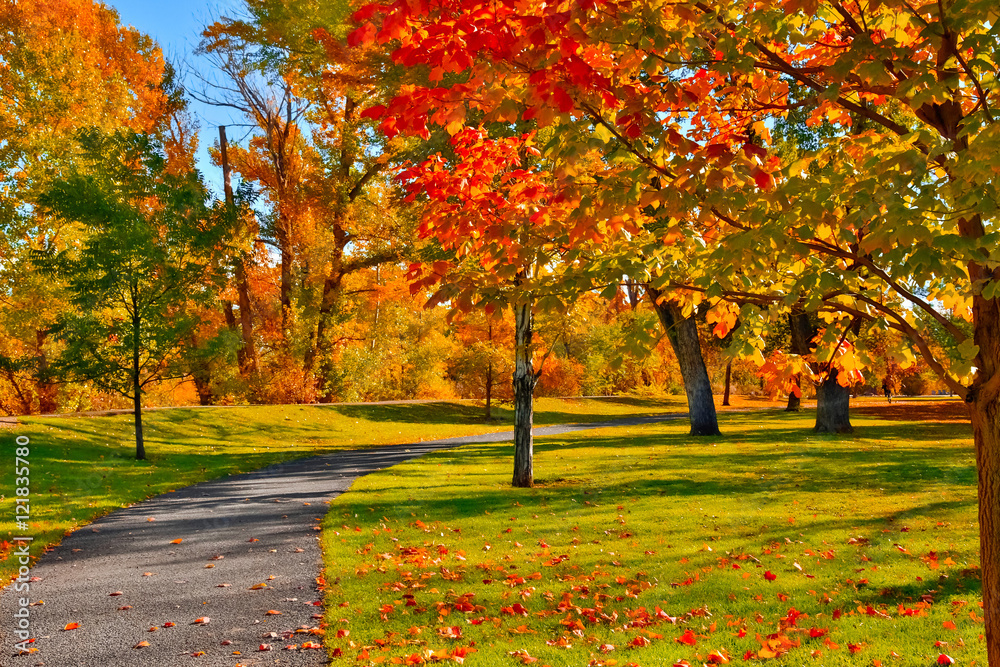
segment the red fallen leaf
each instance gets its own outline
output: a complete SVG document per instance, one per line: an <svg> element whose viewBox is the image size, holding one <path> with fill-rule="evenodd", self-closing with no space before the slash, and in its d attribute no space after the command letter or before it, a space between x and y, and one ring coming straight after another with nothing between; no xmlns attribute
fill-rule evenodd
<svg viewBox="0 0 1000 667"><path fill-rule="evenodd" d="M708 654L708 662L714 664L725 664L730 662L729 658L724 652L720 651L714 651Z"/></svg>
<svg viewBox="0 0 1000 667"><path fill-rule="evenodd" d="M119 596L123 595L123 592L121 591L116 591L108 594L111 597L115 596Z"/></svg>
<svg viewBox="0 0 1000 667"><path fill-rule="evenodd" d="M955 660L946 654L940 654L936 662L940 665L949 665L954 664Z"/></svg>
<svg viewBox="0 0 1000 667"><path fill-rule="evenodd" d="M76 622L73 622L66 624L63 629L63 631L68 631L78 629L80 626L80 624Z"/></svg>
<svg viewBox="0 0 1000 667"><path fill-rule="evenodd" d="M258 650L259 651L263 652L272 650L272 648L270 644L263 643L259 645Z"/></svg>
<svg viewBox="0 0 1000 667"><path fill-rule="evenodd" d="M862 645L856 644L848 643L848 647L849 651L853 654L861 651L863 647Z"/></svg>
<svg viewBox="0 0 1000 667"><path fill-rule="evenodd" d="M690 663L684 659L680 659L674 663L672 667L690 667ZM751 659L745 656L744 656L745 661ZM748 654L752 655L752 652L748 652Z"/></svg>
<svg viewBox="0 0 1000 667"><path fill-rule="evenodd" d="M955 623L949 620L950 621L944 621L942 625L945 629L956 630L957 630L957 627Z"/></svg>
<svg viewBox="0 0 1000 667"><path fill-rule="evenodd" d="M251 538L246 541L253 543L254 542L258 542L261 541L257 538Z"/></svg>
<svg viewBox="0 0 1000 667"><path fill-rule="evenodd" d="M697 640L695 635L692 630L688 629L682 635L682 636L675 639L675 642L688 645L690 646L694 646Z"/></svg>
<svg viewBox="0 0 1000 667"><path fill-rule="evenodd" d="M281 611L275 610L271 609L273 610L268 610L265 615L281 615L282 613Z"/></svg>
<svg viewBox="0 0 1000 667"><path fill-rule="evenodd" d="M173 540L169 543L172 544L180 544L183 540L183 538L179 538L174 540Z"/></svg>
<svg viewBox="0 0 1000 667"><path fill-rule="evenodd" d="M206 652L202 651L195 651L197 652L192 652L190 655L193 657L200 657L206 655Z"/></svg>
<svg viewBox="0 0 1000 667"><path fill-rule="evenodd" d="M338 629L336 633L336 637L338 638L342 638L348 636L350 633L350 631L346 629Z"/></svg>
<svg viewBox="0 0 1000 667"><path fill-rule="evenodd" d="M630 646L635 647L643 647L647 646L651 643L650 640L645 637L641 636L636 636L629 644Z"/></svg>
<svg viewBox="0 0 1000 667"><path fill-rule="evenodd" d="M150 646L150 642L144 640L137 643L137 644L132 647L135 649L142 648Z"/></svg>
<svg viewBox="0 0 1000 667"><path fill-rule="evenodd" d="M764 578L769 581L773 581L776 580L777 576L770 571L769 570L764 573Z"/></svg>
<svg viewBox="0 0 1000 667"><path fill-rule="evenodd" d="M155 632L159 630L158 626L152 626L146 631L149 632Z"/></svg>
<svg viewBox="0 0 1000 667"><path fill-rule="evenodd" d="M200 617L195 619L192 624L200 624L204 625L209 623L211 619L209 617L205 616L204 617Z"/></svg>
<svg viewBox="0 0 1000 667"><path fill-rule="evenodd" d="M809 631L810 637L814 638L818 638L828 633L830 629L826 628L811 628Z"/></svg>
<svg viewBox="0 0 1000 667"><path fill-rule="evenodd" d="M176 624L173 622L166 622L162 624L164 628L169 627L174 627Z"/></svg>
<svg viewBox="0 0 1000 667"><path fill-rule="evenodd" d="M225 639L227 640L222 640L219 645L226 646L233 644L232 640Z"/></svg>

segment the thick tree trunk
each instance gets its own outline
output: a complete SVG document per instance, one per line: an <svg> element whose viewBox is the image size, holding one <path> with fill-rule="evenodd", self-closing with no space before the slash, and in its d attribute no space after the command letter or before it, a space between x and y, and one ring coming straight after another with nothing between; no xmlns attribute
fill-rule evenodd
<svg viewBox="0 0 1000 667"><path fill-rule="evenodd" d="M815 331L806 312L794 308L788 315L788 321L790 332L790 349L793 353L803 357L809 354L812 350L812 340L815 335ZM799 411L801 407L801 398L793 393L789 393L786 411ZM801 376L796 376L796 382L801 389Z"/></svg>
<svg viewBox="0 0 1000 667"><path fill-rule="evenodd" d="M532 434L533 416L533 391L538 378L533 369L532 350L533 318L530 301L515 305L515 366L513 381L515 407L514 428L514 440L515 446L512 485L516 487L533 487L533 438Z"/></svg>
<svg viewBox="0 0 1000 667"><path fill-rule="evenodd" d="M988 665L1000 665L1000 403L995 399L986 403L975 399L969 406L974 435L978 477L978 513L980 536L980 566Z"/></svg>
<svg viewBox="0 0 1000 667"><path fill-rule="evenodd" d="M732 360L729 360L726 367L724 395L722 403L723 406L730 406L731 378L732 364Z"/></svg>
<svg viewBox="0 0 1000 667"><path fill-rule="evenodd" d="M787 403L785 410L791 412L797 412L801 410L801 397L793 392L789 392ZM795 380L796 384L798 385L801 393L801 375L796 375Z"/></svg>
<svg viewBox="0 0 1000 667"><path fill-rule="evenodd" d="M333 369L330 357L330 351L327 339L327 331L330 319L341 297L341 289L343 274L338 270L330 273L324 283L319 314L319 320L310 345L306 352L304 362L304 369L307 373L312 371L318 358L320 365L316 378L316 384L319 402L324 403L332 402L333 396L327 392L327 378Z"/></svg>
<svg viewBox="0 0 1000 667"><path fill-rule="evenodd" d="M663 293L651 287L647 287L647 293L666 333L679 363L688 403L691 428L690 435L704 435L708 436L720 434L714 400L702 352L696 324L693 318L684 318L679 307L668 301L658 301Z"/></svg>
<svg viewBox="0 0 1000 667"><path fill-rule="evenodd" d="M817 410L814 431L832 433L848 433L853 431L849 416L849 409L850 393L849 388L841 386L837 381L837 372L834 368L828 377L817 389Z"/></svg>

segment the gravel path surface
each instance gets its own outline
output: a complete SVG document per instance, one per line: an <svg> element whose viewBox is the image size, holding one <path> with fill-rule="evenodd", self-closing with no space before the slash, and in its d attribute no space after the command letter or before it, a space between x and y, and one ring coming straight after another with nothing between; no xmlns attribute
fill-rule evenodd
<svg viewBox="0 0 1000 667"><path fill-rule="evenodd" d="M322 569L317 528L328 507L323 502L346 491L357 477L439 449L479 442L511 441L512 431L363 450L344 451L276 465L255 472L194 485L115 512L77 530L33 567L30 600L45 603L30 607L30 626L38 653L13 656L13 614L22 595L9 586L0 597L0 666L97 667L172 666L219 667L278 665L316 667L327 664L326 649L301 649L305 641L323 645L323 637L295 631L317 627L322 609L315 579ZM535 428L536 437L611 426L637 425L681 418L686 414L665 414L600 422ZM80 623L77 629L63 630L68 623Z"/></svg>

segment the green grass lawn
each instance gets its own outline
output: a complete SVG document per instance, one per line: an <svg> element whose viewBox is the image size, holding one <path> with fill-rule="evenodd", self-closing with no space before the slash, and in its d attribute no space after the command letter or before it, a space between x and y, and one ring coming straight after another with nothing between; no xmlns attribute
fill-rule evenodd
<svg viewBox="0 0 1000 667"><path fill-rule="evenodd" d="M328 646L337 664L415 663L464 658L466 665L701 665L727 661L792 665L933 665L945 653L962 665L986 664L979 577L975 470L970 428L957 401L937 408L923 404L862 407L854 412L855 436L812 435L812 413L724 414L723 437L692 440L683 421L536 439L536 489L510 489L511 444L483 444L440 452L359 479L348 493L332 501L323 534L326 563Z"/></svg>
<svg viewBox="0 0 1000 667"><path fill-rule="evenodd" d="M0 499L9 500L0 522L0 581L7 583L17 564L8 559L11 537L27 533L15 529L13 504L15 436L30 438L30 466L31 514L28 535L33 536L32 553L36 558L45 546L58 542L66 533L110 511L177 488L221 476L258 469L275 462L342 449L376 446L510 429L512 410L502 407L494 408L495 421L484 423L481 408L469 401L386 405L262 406L147 411L144 415L147 461L135 462L132 416L22 418L23 423L12 429L0 429L10 465L0 480ZM666 399L619 398L566 400L539 399L536 422L540 424L601 420L631 415L685 410L681 397Z"/></svg>

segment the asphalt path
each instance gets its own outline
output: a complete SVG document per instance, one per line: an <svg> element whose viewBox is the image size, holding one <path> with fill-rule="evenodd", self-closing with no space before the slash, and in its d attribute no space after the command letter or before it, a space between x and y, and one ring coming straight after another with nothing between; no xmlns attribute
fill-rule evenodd
<svg viewBox="0 0 1000 667"><path fill-rule="evenodd" d="M9 586L0 596L0 667L34 666L65 667L171 667L177 665L220 667L272 665L314 667L328 664L325 648L302 649L307 641L323 646L323 637L307 633L319 624L323 610L316 580L322 568L317 529L327 509L326 501L348 490L356 478L439 449L475 443L511 441L512 431L361 450L350 450L278 464L254 472L190 486L112 513L70 534L31 569L30 600L45 602L30 607L30 627L38 653L14 656L13 617L22 595ZM686 417L677 413L618 419L598 423L535 427L536 437L598 428L647 424Z"/></svg>

